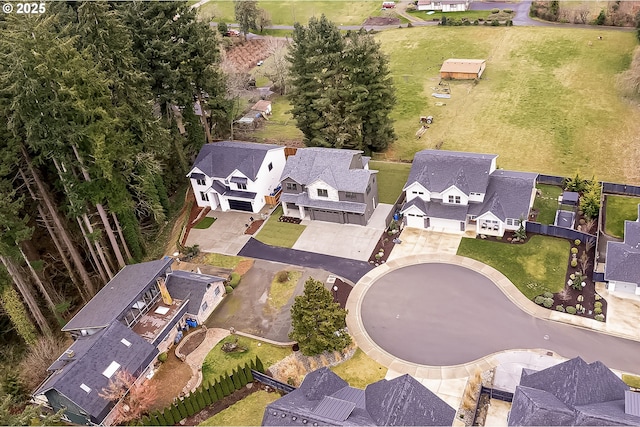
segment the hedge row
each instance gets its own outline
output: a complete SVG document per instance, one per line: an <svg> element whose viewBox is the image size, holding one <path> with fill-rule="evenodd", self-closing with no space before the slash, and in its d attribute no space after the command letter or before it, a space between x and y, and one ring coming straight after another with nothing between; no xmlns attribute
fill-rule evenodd
<svg viewBox="0 0 640 427"><path fill-rule="evenodd" d="M176 399L174 403L165 408L161 411L155 411L150 414L143 416L143 418L133 425L152 426L171 426L180 422L181 420L194 415L210 405L230 395L237 390L239 390L254 380L251 369L264 373L264 366L257 355L255 360L233 369L231 375L227 373L218 379L213 384L205 382L193 392L181 399Z"/></svg>

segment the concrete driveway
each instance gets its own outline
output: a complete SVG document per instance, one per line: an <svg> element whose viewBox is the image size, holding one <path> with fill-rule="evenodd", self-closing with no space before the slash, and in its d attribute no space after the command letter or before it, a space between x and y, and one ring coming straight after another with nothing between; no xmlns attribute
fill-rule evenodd
<svg viewBox="0 0 640 427"><path fill-rule="evenodd" d="M456 255L462 236L463 235L446 233L419 229L411 227L405 227L400 235L401 244L395 245L387 261L407 256L434 253L449 254Z"/></svg>
<svg viewBox="0 0 640 427"><path fill-rule="evenodd" d="M302 224L307 226L306 228L293 246L293 249L364 261L368 260L383 232L386 227L385 220L394 205L379 204L372 216L367 226L363 226L347 224L339 224L321 221L303 220Z"/></svg>
<svg viewBox="0 0 640 427"><path fill-rule="evenodd" d="M207 214L208 217L214 217L218 219L207 229L198 229L192 228L189 233L186 243L187 247L197 244L202 252L219 253L227 255L236 255L248 241L251 236L245 235L246 225L250 223L250 218L253 217L257 220L261 215L248 212L229 211L225 212L219 211L212 211Z"/></svg>

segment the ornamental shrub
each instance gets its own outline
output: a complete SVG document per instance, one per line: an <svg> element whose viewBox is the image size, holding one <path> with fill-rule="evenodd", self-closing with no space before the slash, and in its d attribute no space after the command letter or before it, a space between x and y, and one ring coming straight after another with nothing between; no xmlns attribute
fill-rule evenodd
<svg viewBox="0 0 640 427"><path fill-rule="evenodd" d="M543 296L546 298L553 298L553 293L546 291L548 292L544 292Z"/></svg>
<svg viewBox="0 0 640 427"><path fill-rule="evenodd" d="M581 240L578 239L574 240L574 242L575 246L579 246L581 244Z"/></svg>
<svg viewBox="0 0 640 427"><path fill-rule="evenodd" d="M171 426L175 424L176 422L173 417L173 415L170 407L166 407L164 410L163 415L164 418L167 426Z"/></svg>
<svg viewBox="0 0 640 427"><path fill-rule="evenodd" d="M192 395L188 396L184 399L184 403L187 411L187 415L189 416L193 416L195 413L196 412L193 405L191 396Z"/></svg>
<svg viewBox="0 0 640 427"><path fill-rule="evenodd" d="M176 406L179 412L181 418L179 419L183 419L187 417L188 415L187 409L185 404L184 399L178 399L177 403L176 401Z"/></svg>
<svg viewBox="0 0 640 427"><path fill-rule="evenodd" d="M155 414L154 414L158 421L160 426L165 426L169 425L167 421L162 413L158 411L156 411Z"/></svg>
<svg viewBox="0 0 640 427"><path fill-rule="evenodd" d="M289 279L289 272L287 271L279 271L276 275L276 280L280 283L284 283L288 281Z"/></svg>
<svg viewBox="0 0 640 427"><path fill-rule="evenodd" d="M171 412L175 423L178 423L182 418L180 413L179 410L175 404L171 406Z"/></svg>
<svg viewBox="0 0 640 427"><path fill-rule="evenodd" d="M257 355L255 359L255 363L256 365L255 370L261 373L265 373L265 369L262 362L258 356Z"/></svg>
<svg viewBox="0 0 640 427"><path fill-rule="evenodd" d="M603 314L598 314L595 317L594 316L595 320L599 321L604 322L605 318Z"/></svg>
<svg viewBox="0 0 640 427"><path fill-rule="evenodd" d="M166 352L163 352L158 355L158 361L162 362L163 363L167 360L168 356Z"/></svg>
<svg viewBox="0 0 640 427"><path fill-rule="evenodd" d="M560 312L564 312L566 311L564 307L561 305L557 305L556 308L556 310Z"/></svg>
<svg viewBox="0 0 640 427"><path fill-rule="evenodd" d="M196 401L199 408L198 412L206 407L206 404L203 396L202 389L198 389L196 392Z"/></svg>
<svg viewBox="0 0 640 427"><path fill-rule="evenodd" d="M566 308L566 312L570 314L576 314L577 311L575 307L571 306L569 306Z"/></svg>
<svg viewBox="0 0 640 427"><path fill-rule="evenodd" d="M235 289L239 284L241 279L241 275L235 272L232 272L230 276L229 286L230 286Z"/></svg>
<svg viewBox="0 0 640 427"><path fill-rule="evenodd" d="M576 259L572 259L571 262L571 266L575 268L576 266L577 268L577 261Z"/></svg>
<svg viewBox="0 0 640 427"><path fill-rule="evenodd" d="M217 400L220 400L224 398L224 394L221 382L217 380L214 386L214 387L217 398Z"/></svg>
<svg viewBox="0 0 640 427"><path fill-rule="evenodd" d="M254 381L253 374L251 373L251 369L249 365L246 362L244 368L245 375L247 379L247 382L250 383Z"/></svg>
<svg viewBox="0 0 640 427"><path fill-rule="evenodd" d="M595 314L602 314L602 308L595 308L594 311Z"/></svg>
<svg viewBox="0 0 640 427"><path fill-rule="evenodd" d="M534 302L539 305L543 304L545 300L544 296L537 296L536 298L535 296Z"/></svg>
<svg viewBox="0 0 640 427"><path fill-rule="evenodd" d="M209 385L207 383L206 387L204 386L200 387L202 388L202 394L204 400L205 406L205 407L211 405L213 402L211 398L210 393Z"/></svg>
<svg viewBox="0 0 640 427"><path fill-rule="evenodd" d="M544 298L544 302L543 303L544 307L549 308L551 308L554 302L553 298Z"/></svg>
<svg viewBox="0 0 640 427"><path fill-rule="evenodd" d="M571 249L571 253L573 254L577 254L578 253L578 249L576 247L572 247Z"/></svg>
<svg viewBox="0 0 640 427"><path fill-rule="evenodd" d="M496 14L500 12L501 11L497 8L494 8L489 11L493 14Z"/></svg>
<svg viewBox="0 0 640 427"><path fill-rule="evenodd" d="M597 308L602 308L602 303L603 302L597 301L594 303L594 307Z"/></svg>
<svg viewBox="0 0 640 427"><path fill-rule="evenodd" d="M598 301L602 299L602 298L599 294L595 294L595 296L594 297L596 301Z"/></svg>
<svg viewBox="0 0 640 427"><path fill-rule="evenodd" d="M235 391L236 390L240 390L242 387L239 376L238 372L234 369L232 372L232 379Z"/></svg>
<svg viewBox="0 0 640 427"><path fill-rule="evenodd" d="M226 287L225 285L225 289L227 294L231 294L233 292L233 288L231 286L227 285Z"/></svg>
<svg viewBox="0 0 640 427"><path fill-rule="evenodd" d="M230 388L229 390L229 385L225 377L222 377L220 380L220 384L222 389L223 395L225 397L230 395L231 393Z"/></svg>

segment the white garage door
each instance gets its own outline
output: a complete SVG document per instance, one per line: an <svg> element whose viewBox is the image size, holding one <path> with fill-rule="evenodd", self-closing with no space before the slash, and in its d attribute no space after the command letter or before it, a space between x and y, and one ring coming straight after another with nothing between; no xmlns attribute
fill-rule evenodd
<svg viewBox="0 0 640 427"><path fill-rule="evenodd" d="M461 221L438 218L431 218L431 226L435 228L441 228L447 231L456 232L465 231L461 229Z"/></svg>
<svg viewBox="0 0 640 427"><path fill-rule="evenodd" d="M406 214L407 222L407 226L412 227L420 228L424 228L424 219L423 215L417 214Z"/></svg>

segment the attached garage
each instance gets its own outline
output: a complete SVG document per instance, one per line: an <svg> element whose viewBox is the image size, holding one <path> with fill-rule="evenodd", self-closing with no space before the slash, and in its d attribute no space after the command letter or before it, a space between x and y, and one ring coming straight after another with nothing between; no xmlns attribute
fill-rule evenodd
<svg viewBox="0 0 640 427"><path fill-rule="evenodd" d="M311 209L311 220L317 220L337 223L341 224L345 222L344 217L342 212L327 210L315 209Z"/></svg>
<svg viewBox="0 0 640 427"><path fill-rule="evenodd" d="M406 221L406 225L409 227L421 228L425 228L425 218L422 214L418 214L409 213L405 214Z"/></svg>
<svg viewBox="0 0 640 427"><path fill-rule="evenodd" d="M347 212L346 215L346 223L350 224L361 225L366 225L366 219L364 215L362 214L351 213Z"/></svg>
<svg viewBox="0 0 640 427"><path fill-rule="evenodd" d="M439 218L430 218L431 222L430 224L432 228L439 229L443 229L452 232L456 232L465 231L465 222L463 221L447 219Z"/></svg>
<svg viewBox="0 0 640 427"><path fill-rule="evenodd" d="M252 203L248 201L237 200L229 199L228 201L230 210L234 210L252 212L253 212Z"/></svg>

